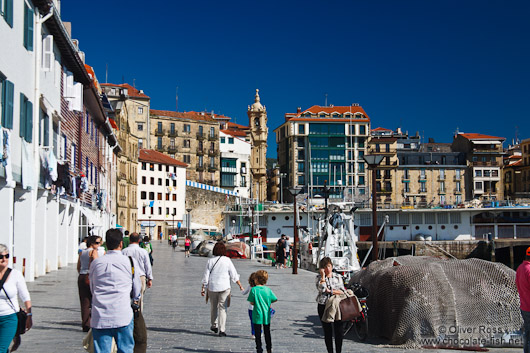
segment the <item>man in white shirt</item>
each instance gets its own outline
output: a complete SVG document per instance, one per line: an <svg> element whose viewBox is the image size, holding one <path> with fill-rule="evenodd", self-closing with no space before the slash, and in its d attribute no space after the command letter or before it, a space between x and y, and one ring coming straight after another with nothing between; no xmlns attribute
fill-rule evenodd
<svg viewBox="0 0 530 353"><path fill-rule="evenodd" d="M138 273L133 273L130 259L122 254L123 240L122 232L118 229L109 229L106 233L107 254L94 260L91 264L89 271L89 276L92 300L91 324L94 342L95 353L106 353L111 351L112 339L115 339L119 352L133 352L134 346L133 330L134 322L130 299L139 300L141 286ZM139 267L136 260L132 259L135 268Z"/></svg>
<svg viewBox="0 0 530 353"><path fill-rule="evenodd" d="M139 246L140 240L140 236L137 232L133 232L130 236L130 244L127 248L123 249L122 253L127 256L131 256L133 258L138 262L138 266L137 271L140 277L141 285L141 292L140 303L141 311L143 312L144 293L147 288L151 288L153 279L152 268L147 250L144 249Z"/></svg>

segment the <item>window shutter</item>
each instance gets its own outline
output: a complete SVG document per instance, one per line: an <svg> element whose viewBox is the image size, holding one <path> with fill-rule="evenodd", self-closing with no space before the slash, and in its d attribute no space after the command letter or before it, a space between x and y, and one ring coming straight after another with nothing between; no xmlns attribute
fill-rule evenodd
<svg viewBox="0 0 530 353"><path fill-rule="evenodd" d="M48 35L44 38L43 43L43 50L42 65L42 69L45 71L52 71L53 69L54 60L53 45L53 37L52 35Z"/></svg>
<svg viewBox="0 0 530 353"><path fill-rule="evenodd" d="M30 8L24 3L25 10L24 15L24 47L29 51L33 51L33 28L34 24L33 23L34 11Z"/></svg>
<svg viewBox="0 0 530 353"><path fill-rule="evenodd" d="M19 135L21 138L25 138L24 137L26 129L25 123L26 125L26 114L25 109L26 111L26 107L25 100L26 102L26 98L21 92L20 97L20 118Z"/></svg>
<svg viewBox="0 0 530 353"><path fill-rule="evenodd" d="M6 79L4 82L5 89L4 94L4 113L2 117L2 126L9 129L13 129L13 120L14 98L14 84Z"/></svg>
<svg viewBox="0 0 530 353"><path fill-rule="evenodd" d="M13 28L13 0L5 0L4 3L4 18L10 27Z"/></svg>
<svg viewBox="0 0 530 353"><path fill-rule="evenodd" d="M44 117L43 136L43 145L45 146L49 146L49 116L46 114Z"/></svg>
<svg viewBox="0 0 530 353"><path fill-rule="evenodd" d="M26 113L26 127L25 138L28 143L32 143L33 131L33 103L28 100L26 100L26 109L25 107Z"/></svg>

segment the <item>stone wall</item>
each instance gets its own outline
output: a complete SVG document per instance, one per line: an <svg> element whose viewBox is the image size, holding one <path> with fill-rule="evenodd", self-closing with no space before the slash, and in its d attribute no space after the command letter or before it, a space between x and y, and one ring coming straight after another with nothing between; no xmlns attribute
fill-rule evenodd
<svg viewBox="0 0 530 353"><path fill-rule="evenodd" d="M234 204L236 197L216 192L196 188L187 186L186 191L186 208L191 208L191 222L200 224L216 226L221 232L224 227L223 218L222 213L227 205Z"/></svg>

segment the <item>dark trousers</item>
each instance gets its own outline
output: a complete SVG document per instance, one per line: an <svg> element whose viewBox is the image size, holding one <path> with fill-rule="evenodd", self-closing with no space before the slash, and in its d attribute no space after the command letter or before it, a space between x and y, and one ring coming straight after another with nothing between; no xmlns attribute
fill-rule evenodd
<svg viewBox="0 0 530 353"><path fill-rule="evenodd" d="M263 326L263 330L265 338L267 352L271 352L272 348L271 336L270 331L270 324L267 325L263 324L264 325L258 324L253 324L255 334L255 338L256 346L257 353L262 353L263 351L261 337L261 326Z"/></svg>
<svg viewBox="0 0 530 353"><path fill-rule="evenodd" d="M90 320L91 316L90 312L92 295L91 294L90 286L86 282L87 277L88 279L88 274L82 274L84 275L79 275L78 280L78 288L81 308L82 326L83 330L88 331L90 328Z"/></svg>
<svg viewBox="0 0 530 353"><path fill-rule="evenodd" d="M341 353L342 349L343 333L343 323L340 321L338 321L331 323L322 322L322 317L326 306L322 304L318 304L318 314L321 321L324 332L325 338L325 342L328 353L333 353L333 330L335 335L335 345L337 353Z"/></svg>
<svg viewBox="0 0 530 353"><path fill-rule="evenodd" d="M134 348L134 353L146 353L147 349L147 331L145 321L141 310L138 317L134 319L134 323L133 336L135 345Z"/></svg>

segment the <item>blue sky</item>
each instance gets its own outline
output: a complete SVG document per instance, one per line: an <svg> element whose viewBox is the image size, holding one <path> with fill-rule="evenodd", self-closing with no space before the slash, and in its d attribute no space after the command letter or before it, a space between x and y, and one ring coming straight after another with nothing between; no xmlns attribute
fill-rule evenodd
<svg viewBox="0 0 530 353"><path fill-rule="evenodd" d="M519 139L530 138L530 1L424 1L333 0L319 1L209 1L140 1L92 0L81 8L78 1L62 0L62 20L72 22L72 34L86 54L86 63L94 67L100 82L105 82L105 69L108 64L108 83L131 83L151 96L151 109L176 110L176 87L178 87L178 111L205 110L229 116L237 123L248 124L247 106L253 103L256 88L260 89L261 101L267 107L269 131L268 157L277 157L273 130L284 121L284 114L326 103L336 105L360 104L371 118L373 128L380 126L391 129L399 127L413 135L417 131L426 138L432 137L438 142L451 142L455 130L506 137L505 148L518 132Z"/></svg>

